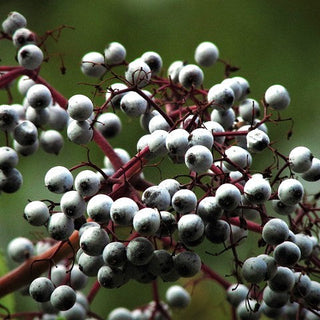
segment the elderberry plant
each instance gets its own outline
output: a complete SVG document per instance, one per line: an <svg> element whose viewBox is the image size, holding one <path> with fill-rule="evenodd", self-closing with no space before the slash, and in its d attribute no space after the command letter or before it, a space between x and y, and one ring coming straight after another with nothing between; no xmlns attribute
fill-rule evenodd
<svg viewBox="0 0 320 320"><path fill-rule="evenodd" d="M32 156L40 147L47 153L59 154L65 139L86 148L92 140L100 149L104 167L94 164L89 157L69 168L60 163L48 170L43 179L43 188L48 188L48 200L36 199L25 204L23 215L27 223L46 232L46 238L36 241L17 236L7 246L8 257L22 266L0 278L0 297L23 288L39 307L33 312L6 313L6 307L1 305L0 319L121 319L174 319L177 310L187 308L193 296L192 288L203 280L214 281L225 290L226 301L230 304L232 319L260 319L263 315L272 319L320 319L320 286L316 276L320 271L318 199L310 197L305 191L303 181L316 182L320 179L319 159L305 146L295 146L288 155L281 153L268 135L268 124L283 123L280 112L290 105L290 96L284 85L274 84L261 93L259 102L252 98L248 79L232 74L238 69L220 60L218 47L208 40L195 47L195 64L178 60L166 65L158 53L149 50L138 57L127 57L125 46L117 42L109 43L103 53L91 51L82 55L80 71L97 82L96 93L106 97L103 105L95 105L92 98L79 93L72 96L57 91L48 80L41 77L41 67L45 60L44 42L32 31L27 28L27 20L19 12L11 12L2 24L1 41L10 40L17 49L17 66L0 65L0 89L8 90L8 100L0 105L0 125L2 145L0 149L0 190L4 193L16 193L23 183L23 174L16 168L24 156ZM152 300L131 310L124 304L99 316L91 306L100 290L118 288L135 281L152 287ZM112 147L109 140L121 133L122 125L118 116L121 112L139 122L145 133L137 142L137 154L131 158L125 149ZM214 266L207 263L210 252L201 256L198 249L202 244L225 246L219 256L230 250L232 257L231 277L217 274ZM166 157L177 169L176 174L157 183L145 179L144 172L149 165L157 166ZM204 69L217 63L225 64L224 79L208 88L203 87ZM243 256L238 250L245 242L249 232L260 234L255 255ZM271 154L274 161L258 173L254 168L257 153ZM20 105L10 93L10 85L18 78L18 90L25 98ZM158 287L164 282L172 283L163 297L159 296ZM51 192L60 196L59 202L49 200ZM182 287L182 278L191 278Z"/></svg>

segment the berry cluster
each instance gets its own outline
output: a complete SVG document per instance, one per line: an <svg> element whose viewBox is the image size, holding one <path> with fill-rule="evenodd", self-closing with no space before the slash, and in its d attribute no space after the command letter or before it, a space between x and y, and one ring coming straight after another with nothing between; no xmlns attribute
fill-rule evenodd
<svg viewBox="0 0 320 320"><path fill-rule="evenodd" d="M14 238L8 245L8 257L22 265L15 273L0 277L0 297L24 286L32 299L39 303L39 312L14 316L29 319L55 319L59 316L67 320L102 319L89 307L100 288L115 289L134 281L153 285L153 301L130 311L122 305L109 313L108 320L171 319L173 311L188 307L191 297L188 288L205 279L212 279L224 288L234 319L259 319L262 314L272 319L320 319L320 285L314 276L320 271L318 231L319 222L317 200L307 196L302 181L315 182L320 180L320 160L305 146L294 147L288 155L280 153L269 138L267 124L281 121L281 112L290 105L290 95L284 86L275 83L266 90L260 102L250 97L250 84L244 77L230 75L238 69L221 61L216 44L203 42L197 46L194 56L195 64L187 64L181 60L175 61L168 67L166 77L161 56L152 50L127 63L125 46L117 42L110 43L102 53L90 51L81 58L81 71L89 77L97 78L99 94L106 98L101 106L95 106L93 99L80 93L66 98L39 75L44 55L36 34L26 28L26 20L19 12L11 12L2 24L1 39L11 39L17 50L17 60L20 66L1 66L0 88L10 90L10 84L19 77L18 90L24 97L23 104L9 103L0 105L0 128L5 138L5 146L0 148L0 191L7 193L15 193L22 185L22 175L16 168L20 156L31 156L40 146L45 152L59 154L64 142L64 131L71 142L85 147L93 140L104 154L104 167L100 167L89 160L68 168L60 164L49 169L44 178L44 186L52 193L61 195L60 201L36 200L26 203L24 217L28 223L46 230L48 237L35 243L23 237ZM196 251L202 243L220 244L232 252L234 265L232 283L216 273ZM132 158L125 149L112 147L109 140L121 133L122 125L118 112L132 118L138 118L145 133L137 142L137 154ZM155 184L145 179L144 170L148 163L154 164L166 157L182 171ZM207 89L203 87L204 69L216 63L225 63L225 79ZM261 234L257 256L241 257L236 248L245 243L249 231ZM255 153L272 153L275 161L259 173L254 168ZM184 287L174 284L169 287L163 303L158 293L158 282L175 282L181 278L191 278ZM87 296L80 291L88 286L88 277L96 279Z"/></svg>

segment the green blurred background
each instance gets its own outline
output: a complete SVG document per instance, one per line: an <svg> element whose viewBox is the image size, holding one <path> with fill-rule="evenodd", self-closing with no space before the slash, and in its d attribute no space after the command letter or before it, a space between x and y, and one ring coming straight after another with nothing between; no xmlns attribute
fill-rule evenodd
<svg viewBox="0 0 320 320"><path fill-rule="evenodd" d="M251 97L260 100L265 90L272 84L282 84L289 90L292 101L290 107L281 114L283 118L291 117L295 120L292 138L288 141L285 136L290 127L290 122L284 122L281 126L269 125L270 137L284 153L301 144L311 148L315 156L320 157L319 146L320 132L319 128L320 48L320 1L282 0L204 0L200 1L182 0L80 0L74 1L58 0L36 1L0 0L0 18L5 19L7 13L14 10L22 13L28 19L28 27L41 35L63 23L76 29L65 29L58 43L48 40L47 49L51 55L50 62L44 65L40 74L67 97L80 93L92 96L93 87L81 83L94 84L94 80L83 77L79 68L81 57L89 51L102 51L108 42L118 41L127 48L127 60L132 60L149 50L157 51L162 57L166 69L173 60L186 60L192 63L195 47L202 41L212 41L219 47L221 58L241 68L236 74L247 78L251 87ZM0 242L4 251L11 237L26 236L36 240L44 230L28 227L22 216L23 209L28 199L34 200L48 198L58 200L44 189L43 180L45 172L54 165L63 165L69 167L86 160L86 149L66 142L60 157L48 155L40 151L32 157L21 159L18 168L24 175L24 184L20 191L12 195L0 194ZM174 319L230 319L229 306L225 303L223 291L213 282L207 281L199 284L193 291L193 302L186 311L175 314ZM151 287L132 283L115 291L101 290L92 309L105 317L112 308L122 305L129 308L148 303L151 298ZM144 134L137 121L122 117L124 130L121 135L111 141L112 146L126 148L131 155L135 155L137 138ZM230 273L232 265L231 256L226 254L217 258L206 255L201 247L201 256L223 275ZM7 41L0 41L0 51L1 65L16 65L14 47ZM209 87L223 79L223 64L218 64L205 70L205 86ZM91 159L102 167L103 155L94 145L90 143ZM253 237L241 251L241 259L254 252L257 238ZM177 174L177 167L165 163L162 168L162 178ZM18 297L16 302L17 310L34 308L29 301ZM146 176L157 183L161 177L157 169L147 169ZM61 74L58 54L62 54L67 74ZM265 155L259 155L255 161L258 168L263 162ZM0 103L6 103L6 93L0 92ZM95 105L103 104L103 97L95 97ZM222 247L211 245L210 252L218 252ZM160 284L162 297L167 284ZM23 100L14 90L17 102ZM3 134L0 140L4 145Z"/></svg>

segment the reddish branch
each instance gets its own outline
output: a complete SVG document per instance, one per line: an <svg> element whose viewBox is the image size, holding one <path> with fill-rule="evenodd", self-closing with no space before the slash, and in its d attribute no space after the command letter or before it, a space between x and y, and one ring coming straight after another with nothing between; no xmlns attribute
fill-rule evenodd
<svg viewBox="0 0 320 320"><path fill-rule="evenodd" d="M225 279L215 272L209 267L206 264L202 264L201 269L206 275L208 277L212 279L222 286L226 291L229 288L231 284L226 280Z"/></svg>
<svg viewBox="0 0 320 320"><path fill-rule="evenodd" d="M95 297L99 291L99 290L101 287L99 282L97 281L96 280L92 287L88 295L87 296L88 303L91 304Z"/></svg>
<svg viewBox="0 0 320 320"><path fill-rule="evenodd" d="M0 76L0 89L7 87L10 83L11 82L20 76L24 74L25 70L25 68L21 67L17 67L13 69L12 69L9 71L8 72L3 70L0 72L4 73Z"/></svg>
<svg viewBox="0 0 320 320"><path fill-rule="evenodd" d="M12 314L4 315L5 314L0 314L0 318L6 320L12 319L16 319L31 320L40 317L42 317L43 313L41 312L30 312L26 311L28 312L20 312Z"/></svg>
<svg viewBox="0 0 320 320"><path fill-rule="evenodd" d="M27 285L34 279L40 276L40 275L48 270L50 266L56 264L60 261L67 258L74 259L74 254L79 248L79 240L78 233L76 230L69 239L69 243L65 241L62 245L60 242L55 245L50 249L41 255L30 258L21 265L7 274L0 278L0 298L23 287Z"/></svg>
<svg viewBox="0 0 320 320"><path fill-rule="evenodd" d="M111 163L115 170L116 170L120 169L123 163L113 148L109 143L102 135L98 130L94 129L93 130L93 138L94 142L98 145L105 155L108 156L109 159Z"/></svg>
<svg viewBox="0 0 320 320"><path fill-rule="evenodd" d="M244 221L246 225L245 227L249 230L258 233L262 233L262 226L249 220L241 219L238 217L232 217L227 219L233 225L240 227L244 227L243 225Z"/></svg>
<svg viewBox="0 0 320 320"><path fill-rule="evenodd" d="M62 108L65 109L67 109L68 101L61 93L52 86L45 80L41 77L36 72L28 70L25 70L24 74L26 75L37 83L45 85L50 91L54 101Z"/></svg>

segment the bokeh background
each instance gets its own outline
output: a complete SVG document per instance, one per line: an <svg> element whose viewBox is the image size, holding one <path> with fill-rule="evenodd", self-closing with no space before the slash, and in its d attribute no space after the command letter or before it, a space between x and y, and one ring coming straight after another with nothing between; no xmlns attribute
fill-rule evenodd
<svg viewBox="0 0 320 320"><path fill-rule="evenodd" d="M268 87L273 84L282 84L289 90L292 101L290 107L281 114L282 118L294 118L294 127L291 139L287 140L286 135L291 126L290 122L269 126L270 137L285 154L297 145L304 145L312 149L315 156L320 157L319 143L320 139L319 121L320 75L320 5L320 1L280 0L203 0L199 1L183 0L86 0L69 1L60 0L36 1L0 0L0 20L5 18L9 11L20 11L28 19L28 27L40 35L61 25L73 26L75 30L65 29L57 43L52 39L47 41L47 48L50 55L49 63L43 66L40 74L67 97L77 93L87 94L92 97L94 80L82 75L79 67L81 56L90 51L102 51L108 42L118 41L127 48L127 60L132 60L149 50L157 51L163 58L165 70L175 60L186 60L193 64L195 47L202 41L212 41L219 47L221 58L241 68L236 74L247 78L251 87L251 97L260 100ZM16 236L26 236L34 240L45 234L45 230L30 228L22 218L23 209L28 200L55 199L44 187L43 178L47 170L54 165L62 165L69 167L86 160L86 149L67 142L59 157L40 152L31 157L21 159L18 168L23 174L24 180L23 188L13 195L0 194L0 243L4 253L10 239ZM230 319L230 309L225 300L223 290L211 280L199 283L192 291L192 304L186 311L175 313L174 319ZM122 306L130 309L148 303L151 298L151 286L132 283L114 291L101 290L93 305L93 310L104 317L115 307ZM136 151L136 142L143 132L137 121L122 116L124 129L121 135L111 141L113 146L125 148L133 156ZM228 253L218 257L209 256L203 251L208 250L208 245L199 249L204 260L223 275L232 272L232 258ZM161 175L157 169L146 169L146 176L156 182L163 178L177 174L177 168L168 163L162 164ZM7 41L0 41L0 58L3 65L16 65L14 47ZM205 86L209 87L223 79L223 64L218 64L205 70ZM251 236L241 250L241 259L255 252L257 237ZM94 145L89 144L91 160L102 167L103 155ZM16 300L16 310L34 309L35 305L17 295ZM257 168L271 160L260 154L254 161ZM66 68L66 74L62 75L60 71L60 54ZM169 284L159 283L162 298ZM0 103L6 103L6 92L0 92ZM218 252L222 247L209 245L210 252ZM16 102L21 102L22 98L13 87ZM95 105L103 104L103 97L95 97ZM4 136L0 134L0 142L4 145ZM312 193L318 191L309 186Z"/></svg>

